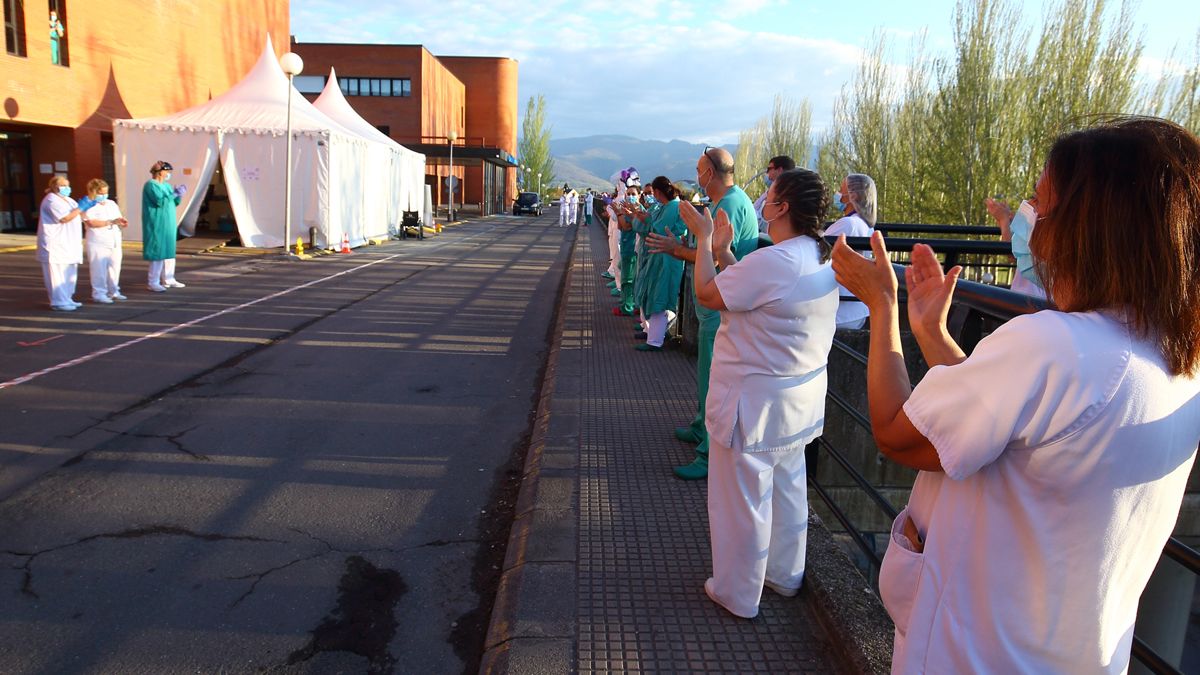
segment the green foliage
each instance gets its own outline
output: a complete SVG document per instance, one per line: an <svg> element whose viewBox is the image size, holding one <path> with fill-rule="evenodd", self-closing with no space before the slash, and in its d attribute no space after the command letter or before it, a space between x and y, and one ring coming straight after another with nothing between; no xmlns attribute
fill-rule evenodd
<svg viewBox="0 0 1200 675"><path fill-rule="evenodd" d="M557 179L554 173L554 161L550 152L551 129L546 126L546 104L543 94L535 97L530 96L522 122L522 131L518 146L519 162L530 169L526 174L525 190L537 190L540 172L541 195L546 195L550 188L554 187Z"/></svg>
<svg viewBox="0 0 1200 675"><path fill-rule="evenodd" d="M913 40L907 66L898 66L889 59L889 45L882 32L872 35L854 80L845 86L835 104L831 124L818 139L817 169L832 187L851 171L872 175L879 191L880 221L989 225L984 198L1000 194L1012 204L1031 194L1051 143L1057 135L1111 115L1150 114L1165 116L1200 134L1200 32L1188 67L1171 58L1158 82L1147 82L1137 74L1144 43L1132 20L1129 2L1116 6L1105 0L1061 0L1046 8L1035 35L1022 21L1015 0L960 0L953 15L954 50L948 56L927 58L922 35Z"/></svg>
<svg viewBox="0 0 1200 675"><path fill-rule="evenodd" d="M735 182L741 185L763 170L772 157L786 155L792 158L798 166L804 166L812 152L811 118L812 114L811 104L806 100L797 102L781 95L776 95L771 112L757 121L755 125L739 134L738 148L735 157ZM764 180L760 177L750 182L745 188L751 198L757 198L766 188Z"/></svg>

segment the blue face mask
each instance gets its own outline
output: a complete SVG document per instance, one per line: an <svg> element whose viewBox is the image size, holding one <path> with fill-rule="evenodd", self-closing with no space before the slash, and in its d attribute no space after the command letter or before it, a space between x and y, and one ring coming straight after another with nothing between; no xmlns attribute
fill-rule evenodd
<svg viewBox="0 0 1200 675"><path fill-rule="evenodd" d="M71 186L59 186L57 190L59 194L65 197L69 197L71 193Z"/></svg>
<svg viewBox="0 0 1200 675"><path fill-rule="evenodd" d="M656 205L658 202L656 198L652 195L648 195L647 194L646 199L647 204L652 205Z"/></svg>
<svg viewBox="0 0 1200 675"><path fill-rule="evenodd" d="M102 203L108 199L108 194L103 193L96 195L95 202Z"/></svg>
<svg viewBox="0 0 1200 675"><path fill-rule="evenodd" d="M845 208L845 204L842 200L842 193L836 192L833 196L833 205L836 210L840 212L844 212Z"/></svg>
<svg viewBox="0 0 1200 675"><path fill-rule="evenodd" d="M764 180L765 184L768 188L773 184L773 180L768 174L764 174Z"/></svg>
<svg viewBox="0 0 1200 675"><path fill-rule="evenodd" d="M1012 254L1016 259L1017 271L1027 280L1044 290L1042 283L1037 271L1038 264L1029 247L1029 242L1037 217L1034 207L1027 201L1022 201L1017 211L1010 222Z"/></svg>

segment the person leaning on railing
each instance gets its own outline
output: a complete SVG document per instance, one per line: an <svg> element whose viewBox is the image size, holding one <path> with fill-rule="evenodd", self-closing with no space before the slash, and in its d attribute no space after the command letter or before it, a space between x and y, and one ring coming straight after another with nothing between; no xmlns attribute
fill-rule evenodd
<svg viewBox="0 0 1200 675"><path fill-rule="evenodd" d="M822 434L827 386L826 365L833 340L838 302L837 287L828 261L829 249L820 227L829 199L821 178L811 170L797 169L781 173L769 189L763 210L773 245L749 253L739 261L733 252L734 228L726 211L718 210L716 222L685 202L680 205L680 215L696 238L697 251L716 251L722 271L718 276L711 255L696 255L693 284L698 305L720 313L720 327L716 335L705 412L708 435L708 510L714 574L704 583L708 597L736 616L756 617L764 585L787 597L796 595L804 577L808 510L804 446Z"/></svg>
<svg viewBox="0 0 1200 675"><path fill-rule="evenodd" d="M946 317L960 267L944 275L929 246L916 246L906 278L909 323L931 370L911 391L899 337L896 281L881 235L871 237L875 261L865 260L839 240L832 256L837 279L870 307L869 403L873 433L883 455L919 471L907 508L896 519L880 573L880 594L896 626L892 672L1121 673L1127 669L1139 598L1173 529L1200 438L1200 195L1200 140L1183 128L1159 119L1123 118L1060 137L1053 145L1037 188L1037 225L1029 242L1046 290L1058 308L1015 318L981 341L968 358L947 334Z"/></svg>

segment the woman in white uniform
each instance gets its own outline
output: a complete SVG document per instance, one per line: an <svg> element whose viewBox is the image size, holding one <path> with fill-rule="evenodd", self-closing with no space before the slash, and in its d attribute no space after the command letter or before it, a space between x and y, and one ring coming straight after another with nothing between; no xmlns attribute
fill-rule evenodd
<svg viewBox="0 0 1200 675"><path fill-rule="evenodd" d="M55 175L50 180L40 207L37 240L37 258L41 263L51 309L58 311L73 311L83 305L73 300L77 282L78 267L82 262L83 255L81 213L76 202L70 198L71 190L69 181L64 175Z"/></svg>
<svg viewBox="0 0 1200 675"><path fill-rule="evenodd" d="M128 225L116 203L109 199L109 186L103 179L94 179L88 183L88 196L92 203L83 216L86 229L86 243L93 302L110 305L113 301L123 301L127 299L121 292L119 282L122 260L122 239L121 230Z"/></svg>
<svg viewBox="0 0 1200 675"><path fill-rule="evenodd" d="M843 179L838 193L834 194L834 209L845 214L826 229L826 236L844 235L851 237L868 237L873 235L877 217L877 190L872 178L864 174L850 174ZM869 310L865 304L854 299L853 295L843 287L839 289L842 300L837 313L837 328L842 329L860 329L865 325Z"/></svg>
<svg viewBox="0 0 1200 675"><path fill-rule="evenodd" d="M771 187L762 211L775 245L752 252L738 262L729 247L733 234L727 216L720 210L716 224L684 201L679 211L697 240L697 249L718 251L722 271L718 276L711 256L697 256L693 279L698 303L721 313L721 325L716 337L706 405L706 422L709 438L708 506L714 575L704 583L708 597L738 617L756 617L764 584L783 596L795 596L803 581L808 517L804 446L822 433L825 406L827 358L832 344L838 296L820 223L829 201L824 184L816 173L800 168L782 173Z"/></svg>
<svg viewBox="0 0 1200 675"><path fill-rule="evenodd" d="M1138 602L1174 526L1200 439L1200 269L1200 139L1172 122L1143 118L1118 120L1060 137L1052 148L1033 203L1038 223L1030 243L1045 289L1059 308L1011 319L965 356L946 331L946 317L959 269L944 275L930 247L916 247L906 278L909 323L931 369L914 390L910 388L899 335L896 282L881 236L873 236L874 261L867 261L839 241L833 254L836 277L870 307L868 394L873 431L880 450L891 460L920 470L908 504L895 521L880 575L880 594L895 623L893 673L1120 673L1127 671Z"/></svg>

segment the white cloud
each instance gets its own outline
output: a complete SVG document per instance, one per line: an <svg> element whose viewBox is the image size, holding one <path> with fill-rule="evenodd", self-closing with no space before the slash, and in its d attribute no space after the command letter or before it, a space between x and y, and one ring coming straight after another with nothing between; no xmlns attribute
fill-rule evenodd
<svg viewBox="0 0 1200 675"><path fill-rule="evenodd" d="M406 1L384 5L363 0L292 0L292 31L300 41L422 43L435 54L508 56L519 60L519 109L530 95L544 94L547 98L549 118L557 137L612 133L667 140L674 138L722 143L736 140L737 130L748 126L768 111L776 93L812 100L815 126L826 124L834 99L827 95L851 77L862 54L857 45L837 40L803 35L800 15L778 0L698 4L664 0L617 5L590 0L523 3L502 0L486 3L446 0L435 3Z"/></svg>

